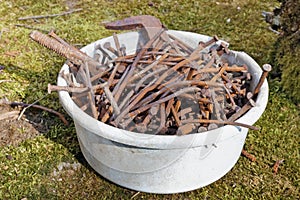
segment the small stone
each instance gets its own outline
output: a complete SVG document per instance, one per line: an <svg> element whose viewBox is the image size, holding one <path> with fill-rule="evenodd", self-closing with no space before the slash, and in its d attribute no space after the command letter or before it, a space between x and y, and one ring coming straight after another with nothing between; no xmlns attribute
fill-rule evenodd
<svg viewBox="0 0 300 200"><path fill-rule="evenodd" d="M60 163L57 167L58 170L61 171L63 170L64 164L65 163Z"/></svg>
<svg viewBox="0 0 300 200"><path fill-rule="evenodd" d="M76 172L79 168L80 169L81 166L80 163L73 163L72 166L72 167Z"/></svg>
<svg viewBox="0 0 300 200"><path fill-rule="evenodd" d="M71 164L67 162L68 163L64 163L64 165L66 168L70 168Z"/></svg>
<svg viewBox="0 0 300 200"><path fill-rule="evenodd" d="M153 5L154 7L154 4L151 0L149 3L148 1L148 6L152 7Z"/></svg>
<svg viewBox="0 0 300 200"><path fill-rule="evenodd" d="M7 156L6 154L6 158L9 160L12 160L14 158L12 156L8 154Z"/></svg>

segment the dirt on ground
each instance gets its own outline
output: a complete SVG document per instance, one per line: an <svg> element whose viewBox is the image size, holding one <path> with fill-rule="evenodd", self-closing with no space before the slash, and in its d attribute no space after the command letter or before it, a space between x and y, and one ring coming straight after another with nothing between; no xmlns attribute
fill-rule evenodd
<svg viewBox="0 0 300 200"><path fill-rule="evenodd" d="M38 111L25 111L20 118L20 116L22 109L18 107L14 108L8 105L0 104L0 147L11 145L15 146L27 139L33 138L39 135L48 131L48 127L44 125L43 120L42 113Z"/></svg>

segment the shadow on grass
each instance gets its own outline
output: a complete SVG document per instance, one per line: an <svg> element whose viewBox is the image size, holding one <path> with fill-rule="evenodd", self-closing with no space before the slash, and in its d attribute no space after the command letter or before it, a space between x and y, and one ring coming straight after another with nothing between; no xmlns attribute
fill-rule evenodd
<svg viewBox="0 0 300 200"><path fill-rule="evenodd" d="M50 75L48 76L56 77L59 71L44 70L43 73L32 71L27 71L16 65L0 63L0 66L4 66L4 70L9 73L14 73L16 77L23 80L27 80L30 82L26 89L22 88L25 92L24 97L21 102L29 104L36 102L37 100L36 105L41 105L59 112L62 113L70 124L67 126L55 115L40 109L32 107L28 107L24 113L23 116L27 124L30 124L38 132L46 137L46 138L51 140L62 145L82 164L90 170L93 170L87 163L82 154L80 148L77 138L74 124L73 123L72 118L70 118L59 103L58 95L55 93L51 94L47 94L47 86L49 78L44 78L45 74ZM38 135L29 129L27 131L28 138L32 138ZM11 86L7 86L6 90L14 89L18 89L13 83ZM11 109L18 109L17 106L11 106ZM13 123L7 122L14 125L18 126L18 123ZM0 121L3 125L4 121Z"/></svg>

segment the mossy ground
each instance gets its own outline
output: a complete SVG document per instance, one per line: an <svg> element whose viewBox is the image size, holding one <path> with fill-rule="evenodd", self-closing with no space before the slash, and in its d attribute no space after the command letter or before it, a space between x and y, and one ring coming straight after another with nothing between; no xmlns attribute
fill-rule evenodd
<svg viewBox="0 0 300 200"><path fill-rule="evenodd" d="M271 73L271 76L281 79L281 83L284 90L293 101L300 106L300 69L298 65L300 58L300 17L299 19L300 11L300 5L298 0L282 0L280 11L281 33L276 45L276 49L274 55L274 62L276 63L275 67L276 71Z"/></svg>
<svg viewBox="0 0 300 200"><path fill-rule="evenodd" d="M113 1L71 0L60 1L54 0L43 0L35 2L27 0L21 1L12 1L0 0L0 65L6 68L0 72L0 80L11 80L0 84L0 98L6 97L12 101L20 101L31 103L41 98L39 104L62 112L66 115L58 102L58 97L55 93L46 96L48 83L55 84L58 72L65 59L30 40L28 36L31 30L14 26L21 23L45 30L55 29L58 35L72 44L83 46L113 33L100 26L102 22L115 20L134 15L148 14L156 16L170 29L191 31L208 35L216 35L230 43L231 49L245 51L260 64L269 63L273 65L274 45L277 39L276 35L267 29L267 25L261 17L262 10L271 11L279 2L266 0L258 1L254 0L184 1L139 1L129 0ZM91 169L84 159L80 151L73 123L68 128L56 117L48 113L35 110L42 119L39 123L46 127L47 131L34 138L27 139L15 145L0 146L0 199L130 199L136 192L118 186L104 179ZM299 195L299 140L300 125L299 109L286 96L277 81L270 81L270 97L267 109L256 125L261 127L261 131L250 131L245 144L245 149L258 159L255 163L242 156L232 170L218 181L206 187L193 191L181 194L165 195L159 195L140 193L136 195L134 199L297 199ZM83 10L69 15L38 20L18 21L19 17L60 13L73 8L83 8ZM75 163L82 163L80 168L65 167L59 170L59 166L62 162ZM272 170L275 161L284 159L276 175ZM14 134L23 134L30 129L20 127L14 130ZM13 126L18 121L8 121Z"/></svg>

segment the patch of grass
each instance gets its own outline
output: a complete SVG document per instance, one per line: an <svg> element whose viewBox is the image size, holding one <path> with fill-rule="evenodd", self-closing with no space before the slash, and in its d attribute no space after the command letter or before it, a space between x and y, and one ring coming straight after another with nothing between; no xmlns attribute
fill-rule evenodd
<svg viewBox="0 0 300 200"><path fill-rule="evenodd" d="M44 177L51 173L58 162L63 161L67 161L72 160L72 156L68 152L68 150L61 145L50 140L42 136L39 136L34 139L25 141L23 144L17 147L10 146L1 148L0 157L1 162L0 166L1 170L1 174L0 199L9 199L13 197L19 199L33 195L39 195L39 188L43 181Z"/></svg>
<svg viewBox="0 0 300 200"><path fill-rule="evenodd" d="M0 0L0 64L6 67L0 75L0 79L9 79L13 82L1 83L0 88L0 98L5 96L14 101L22 101L31 103L45 95L48 82L55 84L57 75L64 62L63 58L30 40L28 36L31 30L14 26L21 23L45 30L55 29L58 35L74 45L83 46L101 38L112 35L112 31L105 30L101 24L105 21L111 21L134 15L149 14L156 16L170 29L186 30L208 35L216 35L230 42L231 49L245 51L261 65L265 63L272 64L273 46L278 37L267 29L267 25L263 20L260 13L264 10L270 10L279 5L277 1L236 0L204 1L152 1L152 5L146 0L96 1L89 0L67 1L45 0L34 2L28 0L22 1L8 1ZM67 128L57 119L47 113L43 113L45 124L49 123L50 131L33 139L27 140L17 146L0 147L0 199L20 199L24 198L33 199L130 199L136 192L118 186L106 180L96 173L86 162L81 154L73 123ZM282 92L280 87L276 81L270 83L271 90L269 103L265 112L256 125L263 128L259 131L250 131L244 148L258 158L255 163L242 156L232 170L222 178L214 183L204 188L182 194L160 195L141 193L137 195L136 199L253 199L296 199L299 195L299 150L298 146L299 136L299 111ZM18 21L18 17L59 13L69 8L83 8L83 11L64 16L37 20ZM58 97L56 93L45 96L39 104L55 109L65 114L58 101ZM58 165L62 162L76 163L80 162L82 166L78 169L65 168L55 175L54 170L58 171ZM285 159L279 168L278 174L274 175L272 168L277 159Z"/></svg>

